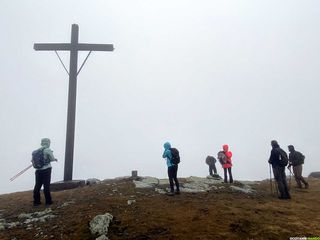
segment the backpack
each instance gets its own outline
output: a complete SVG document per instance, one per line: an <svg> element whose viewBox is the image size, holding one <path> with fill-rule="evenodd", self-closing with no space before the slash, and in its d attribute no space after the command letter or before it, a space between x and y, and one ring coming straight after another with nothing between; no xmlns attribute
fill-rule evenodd
<svg viewBox="0 0 320 240"><path fill-rule="evenodd" d="M218 153L218 159L221 165L228 163L227 162L227 158L224 152L225 151L221 151L219 152Z"/></svg>
<svg viewBox="0 0 320 240"><path fill-rule="evenodd" d="M301 164L305 164L304 163L305 156L300 152L297 152L298 161L299 165Z"/></svg>
<svg viewBox="0 0 320 240"><path fill-rule="evenodd" d="M43 151L45 149L41 148L40 149L33 151L32 156L32 164L35 169L39 169L43 167L45 164L44 154Z"/></svg>
<svg viewBox="0 0 320 240"><path fill-rule="evenodd" d="M172 164L176 165L180 163L180 159L179 152L176 148L170 148L171 153L172 157L171 162Z"/></svg>
<svg viewBox="0 0 320 240"><path fill-rule="evenodd" d="M215 164L217 160L212 156L207 156L206 160L206 164L210 166L215 165Z"/></svg>
<svg viewBox="0 0 320 240"><path fill-rule="evenodd" d="M287 154L283 149L279 148L278 153L279 151L279 166L284 167L288 165L288 158Z"/></svg>

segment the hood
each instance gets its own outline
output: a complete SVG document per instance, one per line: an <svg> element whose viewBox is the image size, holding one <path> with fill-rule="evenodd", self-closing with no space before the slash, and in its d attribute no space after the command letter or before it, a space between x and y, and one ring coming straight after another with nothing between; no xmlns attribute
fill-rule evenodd
<svg viewBox="0 0 320 240"><path fill-rule="evenodd" d="M165 142L167 143L163 143L165 144L163 145L166 150L170 149L171 148L171 144L169 142Z"/></svg>
<svg viewBox="0 0 320 240"><path fill-rule="evenodd" d="M288 149L290 152L294 152L295 150L294 146L293 145L289 145L288 148Z"/></svg>
<svg viewBox="0 0 320 240"><path fill-rule="evenodd" d="M222 146L225 153L226 152L227 152L229 148L230 147L226 144Z"/></svg>
<svg viewBox="0 0 320 240"><path fill-rule="evenodd" d="M272 140L271 143L272 148L279 148L280 147L277 141L276 140Z"/></svg>
<svg viewBox="0 0 320 240"><path fill-rule="evenodd" d="M44 147L49 148L50 146L50 139L48 138L43 138L41 141L41 146Z"/></svg>

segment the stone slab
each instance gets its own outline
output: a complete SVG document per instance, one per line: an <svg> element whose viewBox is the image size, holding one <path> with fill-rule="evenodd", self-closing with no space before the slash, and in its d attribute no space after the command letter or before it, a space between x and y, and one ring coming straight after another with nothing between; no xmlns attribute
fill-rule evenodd
<svg viewBox="0 0 320 240"><path fill-rule="evenodd" d="M54 192L55 191L61 191L65 190L72 189L85 186L86 184L85 180L72 180L70 181L63 181L55 182L50 184L50 190Z"/></svg>

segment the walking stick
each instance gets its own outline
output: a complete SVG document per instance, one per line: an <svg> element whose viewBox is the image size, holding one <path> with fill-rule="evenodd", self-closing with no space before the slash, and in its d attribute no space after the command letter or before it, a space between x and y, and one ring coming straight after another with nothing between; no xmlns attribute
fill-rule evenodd
<svg viewBox="0 0 320 240"><path fill-rule="evenodd" d="M291 188L291 184L292 172L290 167L288 167L289 173L290 171L289 185L289 191Z"/></svg>
<svg viewBox="0 0 320 240"><path fill-rule="evenodd" d="M34 165L31 165L33 164L29 165L29 166L18 173L11 178L10 177L10 181L13 181L14 180L25 172Z"/></svg>
<svg viewBox="0 0 320 240"><path fill-rule="evenodd" d="M269 164L270 180L270 183L271 195L273 195L272 183L271 170L271 164Z"/></svg>

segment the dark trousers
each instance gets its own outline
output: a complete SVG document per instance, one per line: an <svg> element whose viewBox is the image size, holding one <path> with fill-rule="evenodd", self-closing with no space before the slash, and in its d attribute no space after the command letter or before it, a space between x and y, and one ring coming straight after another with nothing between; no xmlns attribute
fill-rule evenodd
<svg viewBox="0 0 320 240"><path fill-rule="evenodd" d="M41 170L36 170L35 175L35 185L33 193L34 203L35 204L39 204L41 203L40 199L40 191L43 184L44 187L44 194L46 202L46 204L51 204L52 202L50 190L51 174L52 167L47 169Z"/></svg>
<svg viewBox="0 0 320 240"><path fill-rule="evenodd" d="M174 183L175 181L176 189L177 191L181 191L179 189L179 183L177 177L178 165L174 165L170 167L168 167L168 175L170 184L171 192L174 192Z"/></svg>
<svg viewBox="0 0 320 240"><path fill-rule="evenodd" d="M211 164L213 165L209 165L209 173L212 177L213 173L214 171L214 174L217 174L217 170L215 164Z"/></svg>
<svg viewBox="0 0 320 240"><path fill-rule="evenodd" d="M293 166L293 171L296 182L298 187L301 188L302 188L302 186L301 181L307 188L308 184L305 180L302 175L302 165L296 165L298 166Z"/></svg>
<svg viewBox="0 0 320 240"><path fill-rule="evenodd" d="M224 182L227 183L228 182L227 173L227 171L229 175L229 179L230 183L233 183L233 180L231 168L224 168Z"/></svg>
<svg viewBox="0 0 320 240"><path fill-rule="evenodd" d="M273 171L275 180L276 180L278 188L280 195L279 197L285 199L291 198L289 192L288 186L285 173L285 167L277 166L273 166Z"/></svg>

